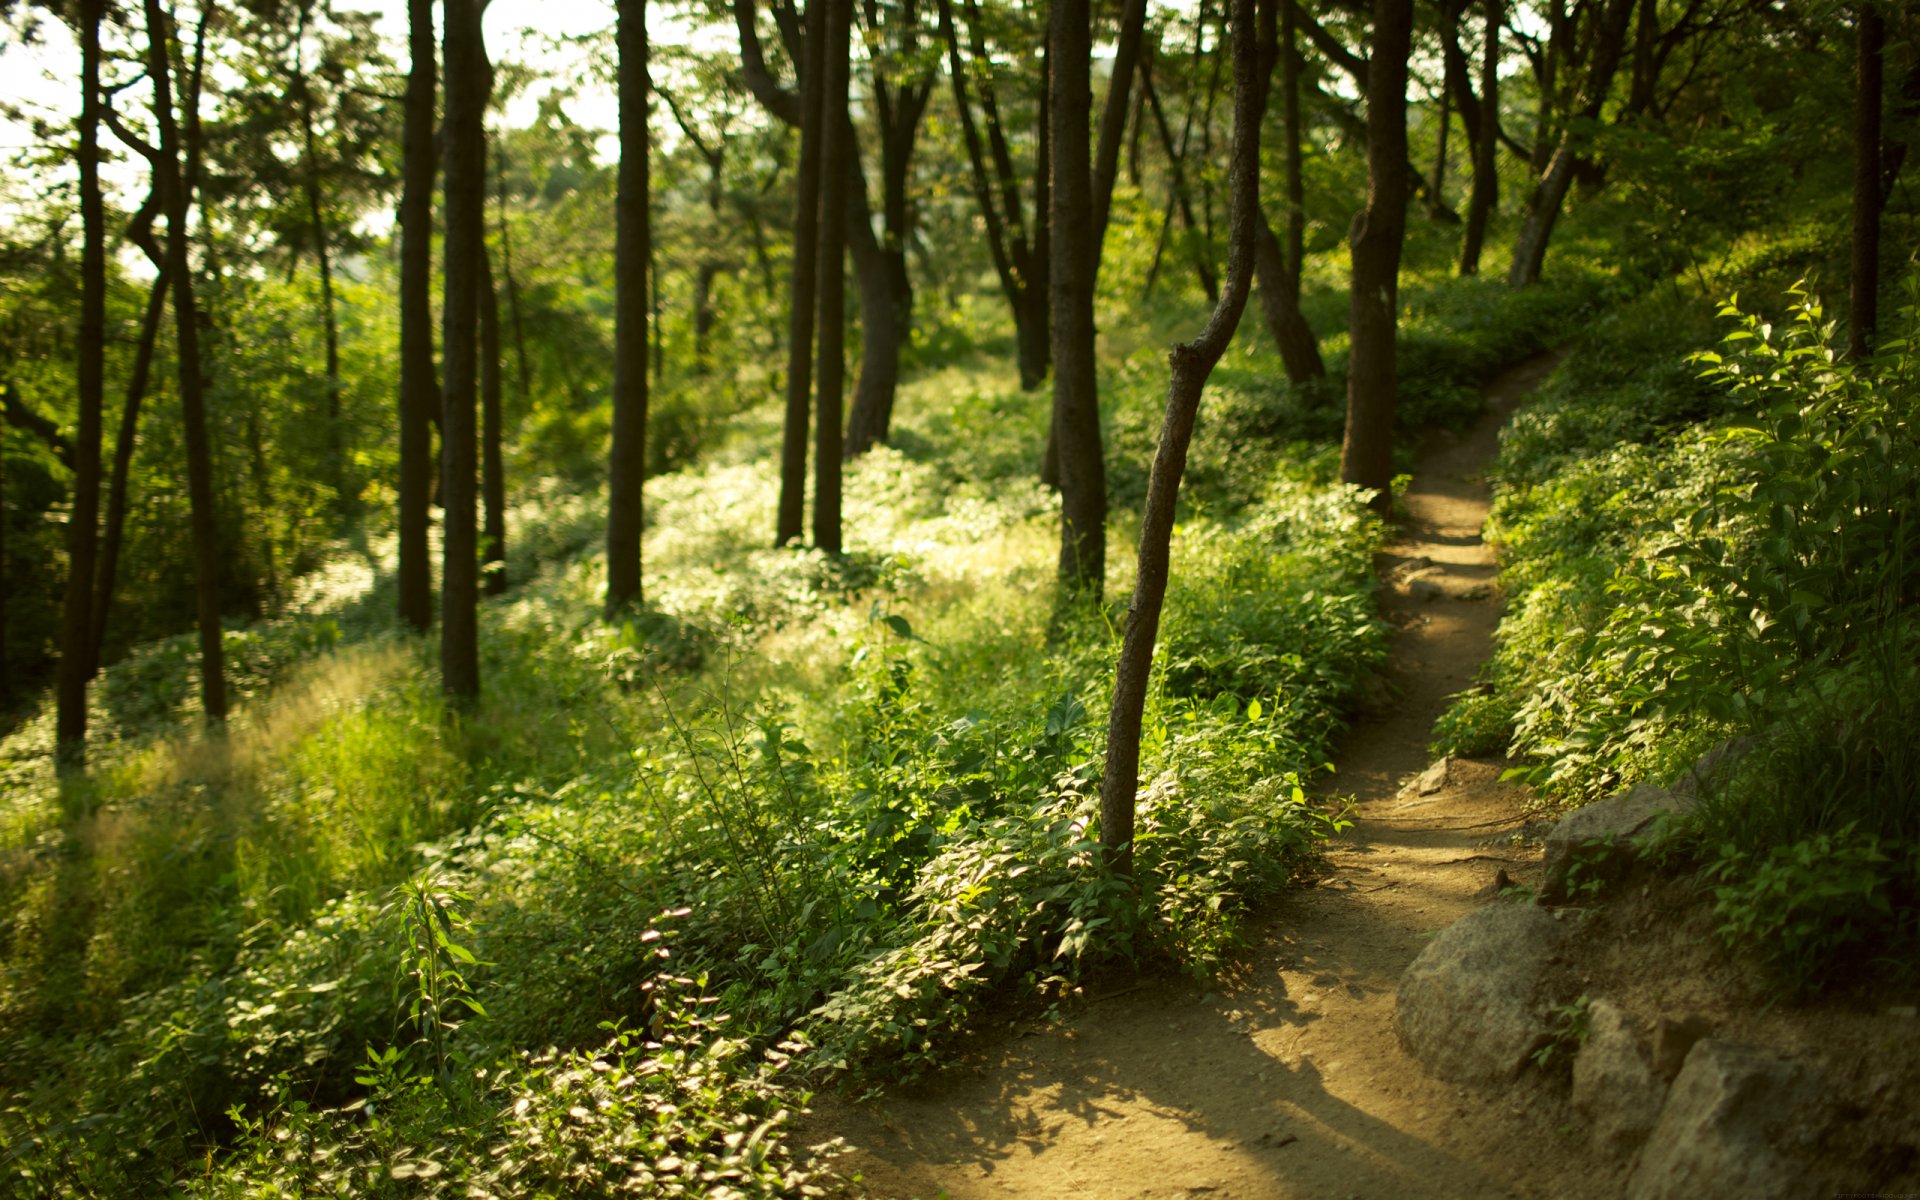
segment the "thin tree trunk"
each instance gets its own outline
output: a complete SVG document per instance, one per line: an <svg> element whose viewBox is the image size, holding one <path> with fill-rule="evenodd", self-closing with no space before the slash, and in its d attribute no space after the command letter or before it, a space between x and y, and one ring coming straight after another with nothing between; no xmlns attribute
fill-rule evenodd
<svg viewBox="0 0 1920 1200"><path fill-rule="evenodd" d="M1184 164L1192 128L1194 109L1190 101L1177 148L1150 74L1143 72L1142 80L1149 107L1153 115L1169 165L1170 193L1176 202L1183 224L1190 234L1199 235L1203 229L1193 207ZM1210 303L1218 304L1218 280L1203 247L1196 247L1194 264L1197 276Z"/></svg>
<svg viewBox="0 0 1920 1200"><path fill-rule="evenodd" d="M822 125L817 327L819 340L813 529L815 547L836 556L842 551L842 460L845 317L844 303L848 184L852 126L847 116L852 0L815 0L827 4L821 121Z"/></svg>
<svg viewBox="0 0 1920 1200"><path fill-rule="evenodd" d="M501 247L502 282L505 288L517 367L518 398L523 410L531 403L531 371L525 338L517 279L514 271L507 200L506 157L502 151L496 155L496 190Z"/></svg>
<svg viewBox="0 0 1920 1200"><path fill-rule="evenodd" d="M1096 250L1096 273L1110 215L1111 203L1130 106L1131 85L1140 60L1147 8L1146 0L1125 0L1109 78L1109 89L1104 102L1099 128L1099 138L1094 157L1093 196L1095 208L1094 235Z"/></svg>
<svg viewBox="0 0 1920 1200"><path fill-rule="evenodd" d="M1857 360L1865 357L1871 349L1877 332L1877 302L1879 286L1880 218L1883 194L1881 155L1884 19L1875 3L1861 3L1857 12L1857 64L1854 135L1855 173L1853 190L1849 322L1849 355Z"/></svg>
<svg viewBox="0 0 1920 1200"><path fill-rule="evenodd" d="M1269 78L1274 58L1278 58L1283 122L1282 139L1286 241L1279 241L1262 212L1255 226L1255 257L1261 303L1268 328L1282 357L1289 381L1296 384L1326 377L1317 339L1299 307L1303 271L1305 222L1299 101L1299 56L1292 0L1278 0L1260 6L1263 84ZM1278 35L1268 26L1278 8Z"/></svg>
<svg viewBox="0 0 1920 1200"><path fill-rule="evenodd" d="M220 567L222 555L218 540L212 460L199 347L199 320L189 259L189 198L180 167L180 138L172 101L168 20L160 0L143 0L148 39L147 72L151 83L159 152L155 161L168 218L167 269L173 293L178 379L187 461L190 527L194 561L196 612L201 654L201 696L204 714L209 724L223 723L227 713L220 603Z"/></svg>
<svg viewBox="0 0 1920 1200"><path fill-rule="evenodd" d="M335 511L348 512L353 506L347 476L347 454L341 403L341 384L338 329L336 316L329 228L325 216L311 93L304 67L305 32L311 13L311 3L301 4L295 38L295 80L303 141L303 187L320 280L320 306L324 338L326 390L324 412L327 430L329 484L333 490Z"/></svg>
<svg viewBox="0 0 1920 1200"><path fill-rule="evenodd" d="M1367 105L1369 188L1366 208L1355 218L1351 238L1350 347L1347 416L1341 463L1341 480L1377 491L1375 506L1383 512L1390 508L1391 448L1397 385L1396 354L1397 285L1408 195L1405 95L1413 13L1412 0L1374 0L1373 36L1368 58Z"/></svg>
<svg viewBox="0 0 1920 1200"><path fill-rule="evenodd" d="M812 359L819 251L820 192L827 7L831 0L810 0L806 12L805 68L799 72L802 110L800 159L797 170L790 285L787 390L775 546L798 540L803 534L808 425L811 407Z"/></svg>
<svg viewBox="0 0 1920 1200"><path fill-rule="evenodd" d="M1462 245L1460 275L1477 276L1487 227L1497 205L1499 182L1497 164L1499 105L1500 30L1504 21L1501 0L1484 0L1485 24L1480 84L1480 133L1473 143L1473 177Z"/></svg>
<svg viewBox="0 0 1920 1200"><path fill-rule="evenodd" d="M1239 324L1251 286L1259 215L1259 134L1265 96L1257 66L1254 0L1232 0L1234 117L1228 181L1229 239L1225 289L1208 323L1196 339L1173 347L1165 416L1149 480L1139 545L1138 578L1117 665L1101 790L1101 843L1110 867L1123 878L1133 875L1134 820L1138 786L1141 724L1158 627L1170 573L1170 545L1180 483L1203 389Z"/></svg>
<svg viewBox="0 0 1920 1200"><path fill-rule="evenodd" d="M1066 593L1097 602L1104 587L1107 498L1095 366L1094 290L1096 266L1089 124L1091 116L1091 26L1088 0L1053 0L1048 56L1051 69L1051 339L1054 386L1054 431L1058 452L1062 514L1059 574Z"/></svg>
<svg viewBox="0 0 1920 1200"><path fill-rule="evenodd" d="M103 432L106 279L105 212L100 178L101 62L100 28L106 14L103 0L81 0L79 18L82 64L78 158L83 234L81 277L82 287L76 351L78 419L74 442L74 494L68 529L68 580L63 608L56 694L56 744L61 762L76 766L84 762L87 727L87 685L91 675L92 610L100 501L101 447Z"/></svg>
<svg viewBox="0 0 1920 1200"><path fill-rule="evenodd" d="M1448 145L1451 120L1451 94L1443 84L1441 92L1438 122L1436 156L1431 188L1428 199L1428 212L1431 219L1442 220L1450 211L1445 204L1445 187L1448 162Z"/></svg>
<svg viewBox="0 0 1920 1200"><path fill-rule="evenodd" d="M433 415L438 408L431 309L433 199L436 162L433 145L437 65L432 0L408 0L410 67L404 100L403 187L400 209L400 345L398 540L398 608L403 623L422 633L432 625L433 605L429 543L430 505L434 488Z"/></svg>
<svg viewBox="0 0 1920 1200"><path fill-rule="evenodd" d="M1636 0L1607 0L1606 10L1599 15L1589 62L1589 71L1581 93L1578 110L1570 116L1530 202L1509 273L1509 285L1517 287L1529 286L1539 280L1551 234L1573 180L1584 141L1582 127L1598 119L1624 50L1626 28Z"/></svg>
<svg viewBox="0 0 1920 1200"><path fill-rule="evenodd" d="M118 560L123 542L131 464L136 444L137 428L150 376L158 333L164 314L168 278L164 271L156 277L150 290L132 370L127 386L109 481L106 516L99 560L89 644L88 677L96 676L100 668L116 585Z"/></svg>
<svg viewBox="0 0 1920 1200"><path fill-rule="evenodd" d="M479 0L444 0L445 116L445 253L442 343L444 348L443 453L442 671L444 691L458 699L476 697L480 689L477 637L478 560L476 429L479 311L485 250L484 238L486 65Z"/></svg>
<svg viewBox="0 0 1920 1200"><path fill-rule="evenodd" d="M490 596L506 592L509 581L506 568L506 500L503 457L502 370L503 351L500 334L499 299L490 265L483 258L479 337L481 413L481 471L484 524L482 534L482 571L484 592Z"/></svg>
<svg viewBox="0 0 1920 1200"><path fill-rule="evenodd" d="M641 549L648 403L648 273L652 248L650 213L649 49L644 0L617 0L617 21L621 156L619 168L616 249L615 413L609 479L607 611L611 614L642 599Z"/></svg>

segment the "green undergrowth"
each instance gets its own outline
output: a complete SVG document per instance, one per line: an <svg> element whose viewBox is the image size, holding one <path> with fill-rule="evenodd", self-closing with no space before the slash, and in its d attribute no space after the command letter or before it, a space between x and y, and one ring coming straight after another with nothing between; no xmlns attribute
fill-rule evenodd
<svg viewBox="0 0 1920 1200"><path fill-rule="evenodd" d="M1520 775L1560 804L1581 804L1639 780L1674 781L1708 750L1734 739L1680 839L1711 881L1722 936L1766 966L1785 989L1803 992L1842 963L1875 959L1902 971L1920 930L1920 777L1911 747L1920 675L1912 607L1920 592L1920 463L1914 426L1920 389L1915 281L1872 358L1851 362L1837 349L1843 336L1818 298L1796 285L1775 289L1786 254L1777 245L1755 254L1746 275L1762 298L1711 305L1679 288L1606 317L1503 438L1494 516L1510 607L1481 686L1458 698L1436 729L1436 749L1460 753L1511 752Z"/></svg>
<svg viewBox="0 0 1920 1200"><path fill-rule="evenodd" d="M1384 653L1370 566L1383 532L1357 492L1333 484L1337 391L1287 388L1257 334L1222 369L1204 404L1144 728L1136 890L1106 874L1095 851L1101 750L1143 466L1164 393L1164 329L1118 328L1102 387L1116 505L1107 606L1057 614L1053 578L1058 501L1033 479L1044 402L995 370L929 366L903 393L893 441L849 470L844 557L766 546L774 495L771 410L749 410L691 466L650 480L647 605L612 623L600 617L599 495L546 481L521 495L510 539L513 589L482 619L485 696L462 708L439 696L430 646L395 629L379 546L311 575L289 616L228 634L240 703L222 736L195 733L192 641L158 643L109 668L95 691L95 757L85 777L51 773L44 716L0 746L10 785L0 812L0 1135L9 1186L41 1195L789 1195L825 1185L829 1149L798 1145L790 1121L813 1085L884 1083L940 1064L960 1034L1015 1009L1067 1003L1095 970L1127 965L1212 974L1234 952L1250 908L1288 883L1343 818L1312 793L1347 701ZM1463 388L1561 338L1606 298L1599 271L1568 267L1565 284L1527 294L1410 274L1409 385L1416 420L1464 417Z"/></svg>

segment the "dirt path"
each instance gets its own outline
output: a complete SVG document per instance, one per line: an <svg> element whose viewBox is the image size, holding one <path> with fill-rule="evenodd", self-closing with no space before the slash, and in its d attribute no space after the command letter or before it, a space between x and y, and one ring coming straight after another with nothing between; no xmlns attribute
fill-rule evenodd
<svg viewBox="0 0 1920 1200"><path fill-rule="evenodd" d="M824 1099L805 1132L843 1135L854 1149L840 1164L881 1197L1219 1197L1224 1198L1577 1196L1611 1194L1611 1170L1590 1162L1550 1092L1527 1087L1499 1097L1437 1084L1400 1051L1390 1025L1397 979L1429 935L1472 908L1500 868L1525 880L1538 857L1511 844L1524 819L1517 789L1499 782L1496 764L1454 760L1437 791L1402 785L1429 766L1426 745L1433 721L1489 654L1498 614L1492 553L1479 536L1489 506L1481 474L1507 416L1553 365L1545 356L1513 369L1488 388L1488 411L1467 435L1435 443L1419 459L1404 507L1403 533L1382 557L1383 609L1394 627L1388 678L1398 696L1349 732L1330 791L1359 798L1358 819L1317 887L1290 895L1267 920L1239 969L1207 990L1180 980L1152 980L1079 1009L1064 1025L990 1039L942 1076L861 1106Z"/></svg>

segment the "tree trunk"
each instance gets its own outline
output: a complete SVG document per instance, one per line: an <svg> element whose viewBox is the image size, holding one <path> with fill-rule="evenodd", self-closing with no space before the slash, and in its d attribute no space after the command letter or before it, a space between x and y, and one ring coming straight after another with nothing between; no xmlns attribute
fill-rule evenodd
<svg viewBox="0 0 1920 1200"><path fill-rule="evenodd" d="M1877 6L1869 0L1859 6L1857 14L1857 64L1854 137L1855 173L1852 201L1852 227L1849 316L1849 356L1862 359L1871 351L1877 330L1877 302L1879 286L1880 217L1883 197L1881 154L1884 19Z"/></svg>
<svg viewBox="0 0 1920 1200"><path fill-rule="evenodd" d="M648 285L652 246L650 216L649 44L644 0L618 0L617 13L620 162L618 186L615 268L616 276L615 403L609 483L607 612L611 614L642 599L643 482L645 477L649 354Z"/></svg>
<svg viewBox="0 0 1920 1200"><path fill-rule="evenodd" d="M1283 127L1282 143L1287 237L1282 245L1262 213L1255 224L1255 259L1260 297L1268 329L1279 350L1290 382L1297 384L1326 377L1316 337L1300 309L1300 289L1303 270L1305 221L1299 101L1299 58L1292 0L1280 0L1260 6L1262 51L1261 78L1264 87L1276 57L1280 68ZM1274 9L1279 9L1277 41L1269 25Z"/></svg>
<svg viewBox="0 0 1920 1200"><path fill-rule="evenodd" d="M433 492L434 464L431 427L438 397L432 330L431 293L434 182L436 163L433 145L437 65L432 0L408 0L410 68L405 95L403 146L403 188L400 206L400 348L398 540L398 608L403 623L422 633L432 625L433 607L429 545L429 508Z"/></svg>
<svg viewBox="0 0 1920 1200"><path fill-rule="evenodd" d="M1140 60L1147 9L1146 0L1125 0L1109 78L1109 89L1103 106L1094 160L1093 197L1095 207L1094 236L1097 273L1110 213L1120 154L1128 119L1131 85Z"/></svg>
<svg viewBox="0 0 1920 1200"><path fill-rule="evenodd" d="M153 280L132 370L127 386L108 487L108 500L93 603L88 670L89 677L97 676L100 669L117 579L117 566L123 542L130 472L141 410L147 389L159 330L164 314L168 278L164 271Z"/></svg>
<svg viewBox="0 0 1920 1200"><path fill-rule="evenodd" d="M1500 59L1500 32L1503 22L1501 0L1485 0L1485 31L1478 102L1480 134L1473 140L1473 178L1462 244L1460 275L1477 276L1488 223L1497 206L1498 188L1497 150L1499 121L1498 74Z"/></svg>
<svg viewBox="0 0 1920 1200"><path fill-rule="evenodd" d="M324 209L311 94L304 66L305 31L311 14L311 3L301 4L295 40L294 86L298 93L298 107L303 139L303 186L315 256L320 278L320 306L324 339L325 389L324 417L327 429L329 487L333 489L335 512L346 513L354 507L347 474L344 420L342 416L338 326L336 317L329 229Z"/></svg>
<svg viewBox="0 0 1920 1200"><path fill-rule="evenodd" d="M719 273L719 266L711 260L703 260L697 265L693 281L694 371L696 376L704 378L712 374L711 338L716 319L712 301L714 283Z"/></svg>
<svg viewBox="0 0 1920 1200"><path fill-rule="evenodd" d="M1626 28L1636 0L1607 0L1606 8L1598 17L1586 76L1576 111L1564 122L1559 141L1534 192L1516 246L1509 274L1509 285L1521 288L1539 281L1550 236L1576 172L1578 161L1585 142L1582 127L1598 119L1625 47Z"/></svg>
<svg viewBox="0 0 1920 1200"><path fill-rule="evenodd" d="M1451 213L1445 202L1445 186L1448 163L1448 145L1451 120L1451 94L1443 85L1441 92L1437 134L1436 159L1428 199L1428 214L1430 219L1443 220Z"/></svg>
<svg viewBox="0 0 1920 1200"><path fill-rule="evenodd" d="M832 0L810 0L806 13L805 68L799 72L801 88L801 148L797 171L790 284L787 391L775 546L797 541L803 533L808 426L811 406L812 358L818 285L820 196L827 9Z"/></svg>
<svg viewBox="0 0 1920 1200"><path fill-rule="evenodd" d="M1372 43L1368 57L1367 108L1369 187L1367 206L1354 220L1351 237L1350 350L1348 378L1348 408L1341 464L1341 480L1377 491L1375 506L1384 512L1390 508L1391 450L1397 384L1396 355L1397 280L1404 237L1408 193L1405 94L1413 12L1412 0L1375 0Z"/></svg>
<svg viewBox="0 0 1920 1200"><path fill-rule="evenodd" d="M817 323L819 343L815 459L815 491L812 527L815 547L836 557L842 550L842 480L845 314L845 273L848 185L852 153L852 126L848 117L849 55L853 0L814 0L826 4L824 73L822 78ZM884 320L884 311L872 315Z"/></svg>
<svg viewBox="0 0 1920 1200"><path fill-rule="evenodd" d="M1143 72L1143 87L1169 164L1170 194L1176 202L1184 226L1199 244L1195 246L1194 263L1196 275L1210 304L1218 304L1218 282L1201 235L1202 226L1194 211L1184 166L1193 120L1193 107L1190 101L1183 125L1183 130L1177 148L1149 72Z"/></svg>
<svg viewBox="0 0 1920 1200"><path fill-rule="evenodd" d="M1151 471L1139 545L1138 578L1117 665L1101 790L1101 843L1110 867L1123 878L1133 875L1133 847L1141 726L1154 646L1170 573L1170 543L1181 480L1203 388L1238 326L1253 281L1256 232L1261 222L1258 193L1260 128L1265 99L1254 36L1255 0L1231 0L1234 113L1228 180L1228 260L1223 295L1197 339L1174 347L1170 354L1170 379L1164 420Z"/></svg>
<svg viewBox="0 0 1920 1200"><path fill-rule="evenodd" d="M172 103L168 18L159 0L143 0L148 37L147 72L151 83L159 152L154 161L168 218L167 271L173 293L178 379L187 463L191 540L193 548L197 621L201 654L201 699L206 720L214 725L224 721L227 713L219 587L222 553L218 541L212 461L199 348L199 320L189 259L189 199L180 166L180 137Z"/></svg>
<svg viewBox="0 0 1920 1200"><path fill-rule="evenodd" d="M1095 360L1094 288L1096 264L1089 128L1091 116L1091 26L1088 0L1053 0L1048 56L1051 69L1051 339L1054 386L1054 435L1058 452L1062 513L1059 573L1065 592L1097 603L1104 587L1106 491Z"/></svg>
<svg viewBox="0 0 1920 1200"><path fill-rule="evenodd" d="M531 401L531 368L526 346L517 279L514 271L508 215L505 153L496 154L496 190L501 249L502 281L505 289L517 368L518 399L524 412Z"/></svg>
<svg viewBox="0 0 1920 1200"><path fill-rule="evenodd" d="M56 743L61 762L77 766L84 761L87 726L87 685L91 675L92 610L100 499L101 447L103 434L106 271L104 200L99 176L101 107L101 61L100 28L106 12L103 0L82 0L79 10L82 67L78 157L83 235L81 277L82 289L76 350L78 421L74 443L74 494L68 529L68 576L62 619L56 695Z"/></svg>
<svg viewBox="0 0 1920 1200"><path fill-rule="evenodd" d="M459 700L476 696L480 689L477 638L478 572L476 426L479 312L485 256L484 230L486 67L479 0L444 0L445 113L445 247L443 319L444 383L442 424L444 484L442 658L443 688Z"/></svg>
<svg viewBox="0 0 1920 1200"><path fill-rule="evenodd" d="M506 504L503 456L502 375L502 347L500 334L499 299L490 265L483 257L479 337L481 412L481 471L484 524L482 535L482 572L484 593L495 596L507 591L505 510Z"/></svg>
<svg viewBox="0 0 1920 1200"><path fill-rule="evenodd" d="M862 325L862 359L843 447L844 458L852 458L887 440L900 371L901 350L911 336L913 295L903 247L883 246L873 232L863 184L857 171L850 174L846 193L850 202L846 220L847 244L854 266ZM904 206L904 178L899 185Z"/></svg>

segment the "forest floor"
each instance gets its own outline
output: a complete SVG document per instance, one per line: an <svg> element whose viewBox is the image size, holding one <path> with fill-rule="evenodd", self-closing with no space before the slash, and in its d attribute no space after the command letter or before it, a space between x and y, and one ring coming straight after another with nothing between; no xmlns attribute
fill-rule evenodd
<svg viewBox="0 0 1920 1200"><path fill-rule="evenodd" d="M1206 985L1170 978L1112 979L1056 1023L1031 1023L977 1039L946 1071L864 1103L823 1095L800 1133L808 1141L840 1135L851 1149L835 1165L879 1198L990 1197L1203 1197L1207 1198L1601 1196L1617 1191L1616 1167L1590 1157L1557 1092L1533 1072L1502 1096L1438 1083L1400 1049L1392 1025L1397 980L1431 935L1484 901L1501 869L1519 883L1537 878L1538 834L1524 789L1500 781L1501 762L1454 759L1430 769L1427 745L1434 720L1488 657L1500 612L1493 554L1480 535L1489 507L1484 474L1505 421L1557 361L1545 354L1508 371L1486 389L1486 412L1466 435L1437 437L1418 457L1394 539L1379 560L1382 611L1393 627L1383 696L1346 733L1327 792L1357 798L1353 827L1332 845L1316 885L1289 893L1262 919L1234 970Z"/></svg>

